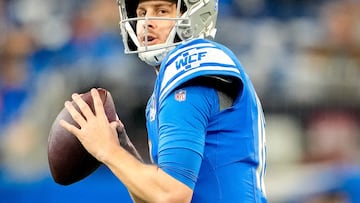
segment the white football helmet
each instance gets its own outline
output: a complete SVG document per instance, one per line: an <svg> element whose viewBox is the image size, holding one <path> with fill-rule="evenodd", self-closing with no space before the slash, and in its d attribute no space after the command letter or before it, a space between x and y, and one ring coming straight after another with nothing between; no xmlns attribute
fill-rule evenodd
<svg viewBox="0 0 360 203"><path fill-rule="evenodd" d="M136 17L136 9L140 1L141 0L117 0L120 16L120 28L126 54L134 53L138 53L140 59L152 66L156 66L160 64L170 50L171 51L178 44L185 41L196 38L207 38L214 39L216 32L216 24L218 12L218 0L163 0L166 1L177 2L177 14L175 18L151 17ZM161 44L145 46L141 46L136 34L136 22L139 20L145 21L154 19L159 20L171 20L175 21L174 27L171 31L165 43ZM144 40L147 42L148 38Z"/></svg>

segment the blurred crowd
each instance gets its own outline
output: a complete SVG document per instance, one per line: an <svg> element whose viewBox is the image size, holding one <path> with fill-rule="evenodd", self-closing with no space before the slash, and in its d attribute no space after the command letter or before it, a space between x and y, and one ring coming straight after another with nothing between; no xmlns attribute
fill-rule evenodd
<svg viewBox="0 0 360 203"><path fill-rule="evenodd" d="M293 203L360 202L360 97L360 1L354 0L220 0L217 40L232 49L239 58L252 79L262 101L267 121L268 164L267 179L267 189L270 202L281 203ZM148 161L144 111L146 102L151 93L153 82L156 76L151 68L139 61L136 55L124 55L122 41L118 27L119 18L115 0L67 0L59 2L54 0L0 0L0 202L52 202L70 202L120 199L128 203L129 198L123 186L102 166L92 176L71 186L60 186L53 182L49 173L46 153L48 133L57 114L63 107L64 101L70 99L71 93L88 91L92 87L104 87L112 93L119 115L126 127L129 135L144 157Z"/></svg>

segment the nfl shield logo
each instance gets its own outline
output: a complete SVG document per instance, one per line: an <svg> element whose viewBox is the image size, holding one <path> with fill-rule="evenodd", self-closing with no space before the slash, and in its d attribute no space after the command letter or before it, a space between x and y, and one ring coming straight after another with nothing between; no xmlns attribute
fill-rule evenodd
<svg viewBox="0 0 360 203"><path fill-rule="evenodd" d="M179 101L180 102L185 101L186 99L186 91L182 89L178 90L175 92L175 100Z"/></svg>

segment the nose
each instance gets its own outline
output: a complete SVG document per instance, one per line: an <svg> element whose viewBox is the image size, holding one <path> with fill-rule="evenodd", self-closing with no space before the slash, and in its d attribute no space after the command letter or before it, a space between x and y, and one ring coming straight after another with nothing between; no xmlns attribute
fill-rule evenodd
<svg viewBox="0 0 360 203"><path fill-rule="evenodd" d="M155 25L154 20L148 19L149 16L146 16L144 20L141 20L141 24L144 29L149 28L154 28L156 24Z"/></svg>

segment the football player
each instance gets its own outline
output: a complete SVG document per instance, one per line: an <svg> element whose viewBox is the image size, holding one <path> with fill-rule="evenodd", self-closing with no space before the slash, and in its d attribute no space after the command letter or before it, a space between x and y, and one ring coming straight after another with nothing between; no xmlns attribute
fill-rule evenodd
<svg viewBox="0 0 360 203"><path fill-rule="evenodd" d="M97 91L93 88L92 93L95 105L94 114L78 94L73 94L73 99L80 108L81 112L77 112L70 102L66 102L65 106L80 127L78 128L63 121L61 125L74 134L91 154L108 167L127 188L135 202L197 202L201 203L260 202L267 202L264 184L264 179L266 164L265 133L265 121L260 101L250 79L234 53L223 45L214 42L218 9L218 0L118 0L120 15L120 27L126 53L136 53L141 60L153 67L157 75L153 91L146 108L146 116L150 154L154 164L146 164L123 148L119 143L116 128L125 128L120 121L108 123Z"/></svg>

